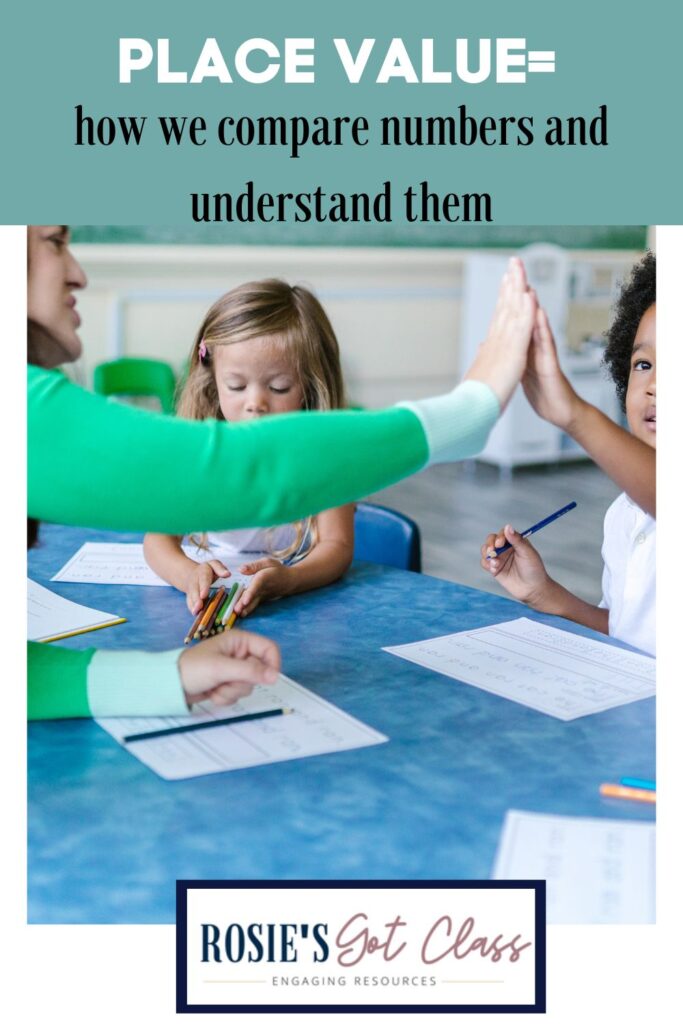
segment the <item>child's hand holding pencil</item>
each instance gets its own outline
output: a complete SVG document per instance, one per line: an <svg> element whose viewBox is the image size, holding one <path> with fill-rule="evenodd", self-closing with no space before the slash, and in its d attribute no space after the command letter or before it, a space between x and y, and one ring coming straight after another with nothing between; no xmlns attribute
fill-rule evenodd
<svg viewBox="0 0 683 1024"><path fill-rule="evenodd" d="M188 609L194 616L199 613L209 595L212 586L216 579L229 577L232 573L220 560L214 559L203 563L194 563L188 567L187 574L183 588L185 590Z"/></svg>
<svg viewBox="0 0 683 1024"><path fill-rule="evenodd" d="M555 606L561 588L549 577L542 559L527 538L558 520L576 507L576 502L572 501L528 528L520 535L509 523L497 534L489 534L481 548L481 567L496 578L512 596L537 610L561 614Z"/></svg>
<svg viewBox="0 0 683 1024"><path fill-rule="evenodd" d="M497 534L489 534L481 548L481 567L492 576L515 598L534 607L552 581L546 571L543 561L534 547L508 524ZM507 545L507 550L500 552Z"/></svg>

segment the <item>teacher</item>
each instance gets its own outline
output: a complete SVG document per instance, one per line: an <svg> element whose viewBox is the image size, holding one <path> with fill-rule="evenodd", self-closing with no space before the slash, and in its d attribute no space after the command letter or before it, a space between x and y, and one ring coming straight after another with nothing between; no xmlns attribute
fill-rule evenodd
<svg viewBox="0 0 683 1024"><path fill-rule="evenodd" d="M519 260L512 260L504 277L489 332L463 382L450 393L376 412L301 412L232 425L216 421L185 421L112 403L69 382L55 367L81 355L76 293L87 285L85 274L69 249L69 233L65 226L28 227L28 381L28 515L36 519L95 528L173 533L277 525L353 501L437 462L453 461L477 455L523 374L537 304ZM281 663L276 644L240 629L211 638L195 648L154 654L145 652L78 651L29 643L29 718L186 713L191 702L209 698L218 703L232 703L258 683L274 682ZM305 473L300 468L300 452L306 451Z"/></svg>

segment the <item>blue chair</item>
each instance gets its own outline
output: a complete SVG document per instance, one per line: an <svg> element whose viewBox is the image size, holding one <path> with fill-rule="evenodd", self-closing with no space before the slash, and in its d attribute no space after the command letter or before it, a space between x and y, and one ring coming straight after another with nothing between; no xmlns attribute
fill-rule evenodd
<svg viewBox="0 0 683 1024"><path fill-rule="evenodd" d="M421 572L421 543L419 527L413 520L395 510L365 502L359 502L356 507L354 527L355 532L354 559L368 561L416 572Z"/></svg>

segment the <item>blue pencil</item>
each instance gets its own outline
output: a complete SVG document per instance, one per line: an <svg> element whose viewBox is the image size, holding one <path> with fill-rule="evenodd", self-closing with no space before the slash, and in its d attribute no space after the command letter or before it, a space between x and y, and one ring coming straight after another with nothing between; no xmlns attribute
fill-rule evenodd
<svg viewBox="0 0 683 1024"><path fill-rule="evenodd" d="M576 501L573 501L542 520L530 527L520 535L525 538L537 532L577 506ZM513 547L510 543L506 543L502 548L495 548L495 556L487 555L487 559L498 556Z"/></svg>
<svg viewBox="0 0 683 1024"><path fill-rule="evenodd" d="M620 784L624 786L656 791L656 782L651 780L647 780L631 777L622 777L620 780Z"/></svg>

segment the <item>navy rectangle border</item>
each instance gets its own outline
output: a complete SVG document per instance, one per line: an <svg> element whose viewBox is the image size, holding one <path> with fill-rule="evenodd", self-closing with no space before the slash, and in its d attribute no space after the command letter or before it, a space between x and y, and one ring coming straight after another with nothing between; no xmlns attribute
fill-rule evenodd
<svg viewBox="0 0 683 1024"><path fill-rule="evenodd" d="M419 1012L448 1013L546 1013L546 882L542 880L479 880L475 881L451 880L410 881L398 880L301 880L293 881L257 880L176 880L176 1013L278 1013L336 1013L415 1013ZM391 888L414 889L532 889L535 894L535 980L534 1003L522 1005L406 1005L363 1005L354 1003L311 1005L187 1005L187 894L189 889L282 889L376 889Z"/></svg>

